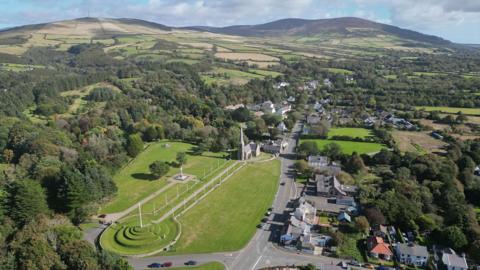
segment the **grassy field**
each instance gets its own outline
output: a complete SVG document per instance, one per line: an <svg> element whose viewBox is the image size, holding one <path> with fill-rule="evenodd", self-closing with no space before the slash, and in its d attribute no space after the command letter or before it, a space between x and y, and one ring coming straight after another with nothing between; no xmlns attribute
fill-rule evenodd
<svg viewBox="0 0 480 270"><path fill-rule="evenodd" d="M264 70L260 69L250 69L249 72L251 73L258 74L264 76L266 76L277 77L282 75L283 74L275 71Z"/></svg>
<svg viewBox="0 0 480 270"><path fill-rule="evenodd" d="M328 138L332 138L334 136L348 136L354 138L358 137L363 139L369 137L373 136L371 130L366 129L362 128L330 128L328 134Z"/></svg>
<svg viewBox="0 0 480 270"><path fill-rule="evenodd" d="M327 144L334 143L338 144L341 148L343 153L349 155L356 151L359 154L366 154L375 153L381 150L384 146L378 143L363 142L345 141L335 140L313 139L305 139L300 142L309 141L315 141L319 149L323 149Z"/></svg>
<svg viewBox="0 0 480 270"><path fill-rule="evenodd" d="M212 72L202 75L202 78L205 83L208 84L216 83L220 85L230 83L239 85L244 84L251 80L255 78L259 79L263 79L265 75L256 74L233 69L221 68L215 68Z"/></svg>
<svg viewBox="0 0 480 270"><path fill-rule="evenodd" d="M444 152L443 147L447 145L447 144L440 140L436 139L431 136L426 132L421 132L399 131L393 131L392 135L399 149L404 152L408 151L411 152L418 152L423 154L427 153L438 152Z"/></svg>
<svg viewBox="0 0 480 270"><path fill-rule="evenodd" d="M439 107L431 106L417 106L416 109L421 110L419 109L423 109L427 111L438 111L446 113L455 114L459 112L462 112L463 114L472 115L480 115L480 108L465 108L451 107L447 107L437 106Z"/></svg>
<svg viewBox="0 0 480 270"><path fill-rule="evenodd" d="M249 164L197 205L180 218L183 232L177 244L173 253L201 253L238 250L247 244L256 231L256 226L272 203L278 184L280 169L280 163L277 159L265 163Z"/></svg>
<svg viewBox="0 0 480 270"><path fill-rule="evenodd" d="M210 168L214 168L219 162L223 162L225 153L216 153L206 152L201 155L193 155L189 154L194 146L187 143L168 141L163 141L151 144L138 156L115 174L114 180L118 188L117 196L103 207L99 212L106 213L111 213L121 211L129 207L138 201L166 185L166 180L179 172L179 168L172 167L169 173L160 179L155 179L149 172L148 166L154 161L159 160L170 162L175 161L177 152L187 152L188 156L187 164L184 165L184 172L199 177L204 174L204 170L208 171ZM169 148L164 146L169 144Z"/></svg>
<svg viewBox="0 0 480 270"><path fill-rule="evenodd" d="M215 57L224 59L229 60L240 61L244 60L259 61L264 61L269 62L278 61L279 59L275 57L272 57L272 56L259 53L246 53L226 52L220 52L215 54Z"/></svg>
<svg viewBox="0 0 480 270"><path fill-rule="evenodd" d="M334 68L327 68L326 70L331 73L347 75L352 75L353 73L352 71L344 69Z"/></svg>
<svg viewBox="0 0 480 270"><path fill-rule="evenodd" d="M198 266L192 267L183 267L171 268L174 270L224 270L225 268L225 267L222 263L216 262L212 262L210 263L206 263Z"/></svg>

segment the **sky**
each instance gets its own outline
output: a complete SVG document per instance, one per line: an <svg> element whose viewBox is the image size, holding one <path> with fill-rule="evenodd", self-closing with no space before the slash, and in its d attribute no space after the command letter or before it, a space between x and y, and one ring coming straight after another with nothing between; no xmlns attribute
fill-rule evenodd
<svg viewBox="0 0 480 270"><path fill-rule="evenodd" d="M285 18L295 18L316 19L353 16L372 20L442 37L455 42L480 44L480 0L223 0L90 0L0 0L0 28L47 22L84 17L129 18L143 19L171 26L191 26L195 25L222 26L241 24L257 24Z"/></svg>

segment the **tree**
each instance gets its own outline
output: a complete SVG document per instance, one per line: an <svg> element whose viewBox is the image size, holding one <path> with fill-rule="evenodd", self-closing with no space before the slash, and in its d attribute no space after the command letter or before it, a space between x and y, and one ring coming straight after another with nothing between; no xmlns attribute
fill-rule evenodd
<svg viewBox="0 0 480 270"><path fill-rule="evenodd" d="M455 250L460 250L465 247L468 243L467 239L465 235L459 227L454 225L455 226L450 226L445 229L442 234L444 238L445 244Z"/></svg>
<svg viewBox="0 0 480 270"><path fill-rule="evenodd" d="M9 149L5 149L3 152L3 157L4 161L8 164L12 161L14 157L14 153L13 150Z"/></svg>
<svg viewBox="0 0 480 270"><path fill-rule="evenodd" d="M312 170L309 166L307 161L303 160L299 160L299 161L295 163L295 167L298 173L304 175L309 175L312 171Z"/></svg>
<svg viewBox="0 0 480 270"><path fill-rule="evenodd" d="M365 213L370 223L376 225L382 225L386 224L386 219L382 212L376 207L370 207L365 209Z"/></svg>
<svg viewBox="0 0 480 270"><path fill-rule="evenodd" d="M337 160L341 158L343 154L342 151L341 147L336 143L330 143L326 145L325 145L322 151L323 154L327 156L331 159L333 160Z"/></svg>
<svg viewBox="0 0 480 270"><path fill-rule="evenodd" d="M89 243L84 240L74 240L60 246L59 252L63 262L67 265L68 269L85 270L91 270L100 269L98 264L98 260L94 248Z"/></svg>
<svg viewBox="0 0 480 270"><path fill-rule="evenodd" d="M244 107L240 107L232 112L232 118L237 121L240 122L246 122L250 120L251 118L250 111L246 108Z"/></svg>
<svg viewBox="0 0 480 270"><path fill-rule="evenodd" d="M141 140L140 134L136 133L137 134L132 134L128 136L127 142L127 146L126 148L128 155L132 156L130 157L135 157L142 151L144 146L143 143L142 138Z"/></svg>
<svg viewBox="0 0 480 270"><path fill-rule="evenodd" d="M298 146L297 151L300 155L306 156L315 155L319 153L319 150L317 144L313 141L306 141L304 142L303 142Z"/></svg>
<svg viewBox="0 0 480 270"><path fill-rule="evenodd" d="M355 218L355 226L358 231L364 233L368 232L370 225L366 217L364 216L359 216Z"/></svg>
<svg viewBox="0 0 480 270"><path fill-rule="evenodd" d="M151 142L158 139L159 137L158 131L156 127L154 126L149 126L145 131L143 134L146 141Z"/></svg>
<svg viewBox="0 0 480 270"><path fill-rule="evenodd" d="M355 152L353 152L349 160L348 161L347 168L351 173L355 173L365 171L365 165L362 158Z"/></svg>
<svg viewBox="0 0 480 270"><path fill-rule="evenodd" d="M178 152L176 156L176 160L181 167L183 165L186 164L187 160L187 154L184 152Z"/></svg>
<svg viewBox="0 0 480 270"><path fill-rule="evenodd" d="M41 214L45 214L49 212L44 191L40 184L38 182L31 180L24 180L22 181L17 181L13 183L13 187L11 193L10 191L11 197L10 201L11 206L10 213L10 217L17 222L17 224L23 225L34 219L37 215Z"/></svg>
<svg viewBox="0 0 480 270"><path fill-rule="evenodd" d="M156 161L149 165L150 172L156 177L159 178L163 176L169 172L170 168L170 167L167 162L161 161Z"/></svg>
<svg viewBox="0 0 480 270"><path fill-rule="evenodd" d="M311 126L310 131L311 133L320 137L321 138L326 138L328 134L329 130L328 124L327 124L323 121L318 124L314 125Z"/></svg>

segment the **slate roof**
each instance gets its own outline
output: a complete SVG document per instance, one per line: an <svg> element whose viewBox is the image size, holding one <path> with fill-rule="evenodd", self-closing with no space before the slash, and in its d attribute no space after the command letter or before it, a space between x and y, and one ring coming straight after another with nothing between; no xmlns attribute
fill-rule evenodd
<svg viewBox="0 0 480 270"><path fill-rule="evenodd" d="M428 251L426 247L424 246L423 246L412 244L401 243L397 245L397 249L399 250L400 254L403 254L413 256L424 257L428 257Z"/></svg>

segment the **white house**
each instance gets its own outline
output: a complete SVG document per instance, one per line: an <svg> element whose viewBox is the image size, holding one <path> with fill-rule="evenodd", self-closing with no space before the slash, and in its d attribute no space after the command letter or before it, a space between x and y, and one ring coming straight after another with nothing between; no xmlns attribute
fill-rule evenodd
<svg viewBox="0 0 480 270"><path fill-rule="evenodd" d="M429 254L427 248L424 246L416 245L412 243L404 244L406 243L398 243L395 249L396 254L399 261L404 264L413 265L418 267L422 267L426 266L428 260Z"/></svg>
<svg viewBox="0 0 480 270"><path fill-rule="evenodd" d="M443 264L447 267L448 270L466 270L468 269L468 265L466 261L465 257L457 255L452 249L447 249L443 251L442 260Z"/></svg>
<svg viewBox="0 0 480 270"><path fill-rule="evenodd" d="M270 101L265 101L261 106L261 110L266 113L270 113L272 114L276 112L276 109L274 103L269 100Z"/></svg>

